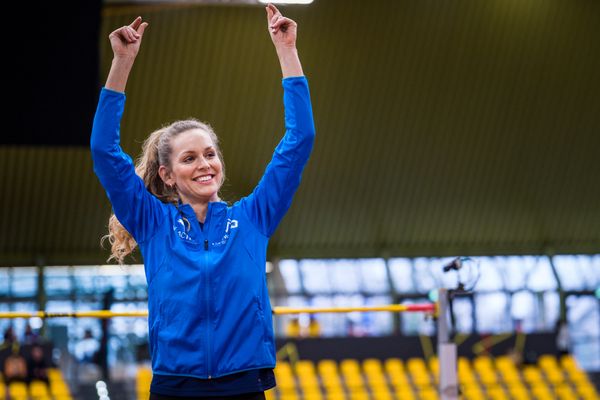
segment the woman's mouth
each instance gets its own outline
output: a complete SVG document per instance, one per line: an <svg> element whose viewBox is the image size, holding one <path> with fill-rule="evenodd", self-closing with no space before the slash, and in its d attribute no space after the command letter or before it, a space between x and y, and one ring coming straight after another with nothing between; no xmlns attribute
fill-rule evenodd
<svg viewBox="0 0 600 400"><path fill-rule="evenodd" d="M214 175L204 175L194 178L193 180L198 183L203 184L211 183L213 179Z"/></svg>

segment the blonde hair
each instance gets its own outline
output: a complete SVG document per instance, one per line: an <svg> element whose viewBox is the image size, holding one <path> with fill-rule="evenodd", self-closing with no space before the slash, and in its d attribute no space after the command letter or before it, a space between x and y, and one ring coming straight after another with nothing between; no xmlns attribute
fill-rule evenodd
<svg viewBox="0 0 600 400"><path fill-rule="evenodd" d="M147 189L151 193L164 203L171 203L177 206L179 199L176 189L165 184L158 172L161 165L170 167L170 158L172 151L171 140L183 132L198 128L208 133L214 144L218 156L222 164L222 178L218 186L222 186L225 179L225 167L217 136L210 125L194 119L187 119L174 122L151 133L142 145L142 152L135 165L136 174L142 178ZM137 243L131 235L121 224L113 213L110 217L108 227L109 233L101 239L101 244L107 239L111 246L111 254L107 261L115 260L120 264L124 264L124 259L135 250Z"/></svg>

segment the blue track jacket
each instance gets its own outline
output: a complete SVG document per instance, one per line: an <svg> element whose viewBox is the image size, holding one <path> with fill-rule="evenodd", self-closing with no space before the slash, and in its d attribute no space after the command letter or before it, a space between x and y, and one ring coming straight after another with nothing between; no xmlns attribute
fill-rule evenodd
<svg viewBox="0 0 600 400"><path fill-rule="evenodd" d="M268 241L291 204L292 198L300 183L302 172L311 152L315 135L308 85L305 77L283 78L286 131L260 181L252 193L231 206L223 202L210 202L203 230L200 226L191 205L183 204L178 207L163 203L147 191L142 179L136 175L132 160L120 147L120 121L124 112L125 94L102 88L90 139L95 172L106 191L118 219L138 243L143 257L148 286L149 336L153 372L157 374L211 378L248 370L275 367L275 350L271 308L267 291L265 267Z"/></svg>

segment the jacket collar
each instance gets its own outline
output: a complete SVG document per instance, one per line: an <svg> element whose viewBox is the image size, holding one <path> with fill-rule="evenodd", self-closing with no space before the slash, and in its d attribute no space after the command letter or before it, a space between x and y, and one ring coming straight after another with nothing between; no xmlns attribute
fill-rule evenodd
<svg viewBox="0 0 600 400"><path fill-rule="evenodd" d="M207 214L211 213L215 214L221 212L227 208L227 203L223 201L219 201L215 202L209 202L208 207ZM194 209L192 208L190 204L183 204L180 199L176 208L181 212L187 217L196 217Z"/></svg>

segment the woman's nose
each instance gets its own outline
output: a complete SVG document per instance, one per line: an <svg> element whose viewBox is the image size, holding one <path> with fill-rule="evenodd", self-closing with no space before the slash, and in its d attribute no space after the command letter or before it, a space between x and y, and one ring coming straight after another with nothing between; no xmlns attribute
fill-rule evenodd
<svg viewBox="0 0 600 400"><path fill-rule="evenodd" d="M205 157L200 157L198 167L201 169L205 169L210 167L210 165L208 161Z"/></svg>

